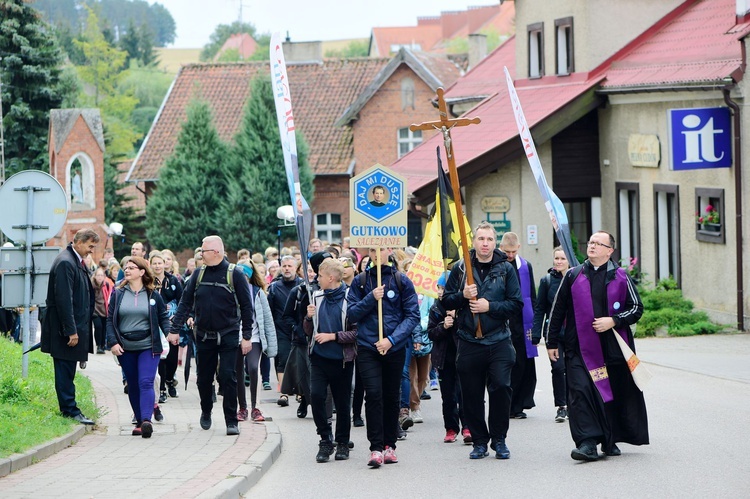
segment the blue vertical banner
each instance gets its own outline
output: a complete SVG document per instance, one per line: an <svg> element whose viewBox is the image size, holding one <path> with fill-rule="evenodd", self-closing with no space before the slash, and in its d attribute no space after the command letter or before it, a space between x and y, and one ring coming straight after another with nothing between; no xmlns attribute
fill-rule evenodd
<svg viewBox="0 0 750 499"><path fill-rule="evenodd" d="M732 166L732 135L730 110L726 107L702 108L672 109L668 110L668 119L670 142L670 157L673 170L686 170L716 168L726 168Z"/></svg>

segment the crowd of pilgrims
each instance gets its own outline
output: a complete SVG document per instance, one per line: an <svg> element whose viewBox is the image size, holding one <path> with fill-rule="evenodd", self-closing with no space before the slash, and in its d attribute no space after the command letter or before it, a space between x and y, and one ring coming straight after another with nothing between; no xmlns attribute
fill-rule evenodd
<svg viewBox="0 0 750 499"><path fill-rule="evenodd" d="M310 408L319 437L316 462L326 462L335 452L335 460L349 459L350 427L367 427L370 451L368 466L399 462L395 452L396 440L406 439L408 429L424 420L420 402L431 398L430 391L441 390L444 443L474 443L463 405L461 374L456 368L457 328L456 311L448 309L440 302L451 272L446 270L437 283L438 299L413 293L419 316L411 321L401 280L414 292L407 275L416 251L412 248L382 251L385 288L378 297L374 268L377 251L349 247L347 237L342 246L313 239L307 250L309 291L304 280L300 251L297 247L267 248L263 254L240 249L235 261L250 283L261 348L254 348L244 356L238 349L237 370L237 393L225 393L219 383L215 395L238 397L237 421L265 421L258 399L258 389L278 391L277 405L285 407L296 401L296 417L306 418ZM535 352L549 321L555 294L569 266L562 248L555 248L551 267L536 286L531 265L517 256L519 245L516 237L499 243L506 259L516 268L524 295L524 307L507 321L516 355L510 375L510 418L524 419L533 407L536 383ZM141 242L133 243L130 256L118 261L110 252L96 266L90 261L91 279L95 293L94 337L98 354L104 354L107 346L106 327L112 289L126 278L123 267L150 278L171 319L178 307L186 282L204 266L200 247L182 270L173 252L167 249L147 251ZM192 346L190 322L181 329L180 341L162 352L152 398L134 400L133 434L148 437L154 429L142 430L150 412L139 405L143 400L153 400L153 420L164 420L163 405L178 395L178 368L190 363ZM376 309L366 302L370 294L385 301L385 322L394 317L397 322L385 329L398 329L400 320L411 325L403 343L385 340L357 348L357 317L361 335L367 321L377 320ZM550 361L555 411L554 422L565 423L568 419L565 355ZM405 344L403 355L396 358L395 379L386 379L386 353L393 343ZM394 403L398 403L398 420L384 415ZM387 308L395 292L400 295L394 311ZM496 456L502 460L510 456L505 446ZM124 393L128 393L128 377L123 369ZM377 386L371 380L375 368L380 376ZM363 400L374 406L363 413ZM131 263L146 261L148 269ZM245 392L250 389L249 404ZM484 395L484 382L479 388Z"/></svg>

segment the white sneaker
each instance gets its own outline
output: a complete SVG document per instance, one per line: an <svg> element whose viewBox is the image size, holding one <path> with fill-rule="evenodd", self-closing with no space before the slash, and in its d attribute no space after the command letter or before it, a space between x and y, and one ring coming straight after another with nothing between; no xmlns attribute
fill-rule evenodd
<svg viewBox="0 0 750 499"><path fill-rule="evenodd" d="M421 412L418 408L418 410L411 411L411 417L414 423L423 423L423 418L421 414Z"/></svg>
<svg viewBox="0 0 750 499"><path fill-rule="evenodd" d="M437 379L431 379L429 383L429 387L430 391L434 391L439 390L439 383Z"/></svg>

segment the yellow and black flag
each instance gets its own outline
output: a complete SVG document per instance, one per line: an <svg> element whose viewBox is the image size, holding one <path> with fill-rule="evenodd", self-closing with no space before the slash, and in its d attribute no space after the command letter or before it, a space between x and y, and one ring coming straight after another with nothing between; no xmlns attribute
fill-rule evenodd
<svg viewBox="0 0 750 499"><path fill-rule="evenodd" d="M437 148L438 170L438 181L436 197L436 216L439 217L439 224L442 242L441 246L444 268L447 269L449 265L454 263L461 259L460 244L461 246L461 238L456 207L451 184L448 176L443 169L440 154L440 147ZM471 228L464 216L464 223L467 230L467 242L471 240Z"/></svg>

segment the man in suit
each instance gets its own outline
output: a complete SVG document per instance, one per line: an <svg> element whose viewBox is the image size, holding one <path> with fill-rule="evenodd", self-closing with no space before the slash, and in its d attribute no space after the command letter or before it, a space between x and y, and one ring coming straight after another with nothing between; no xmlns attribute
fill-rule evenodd
<svg viewBox="0 0 750 499"><path fill-rule="evenodd" d="M77 362L86 362L89 353L93 353L93 338L91 332L91 324L94 311L94 292L84 260L93 251L100 239L99 235L92 229L82 229L75 234L74 239L55 259L50 270L46 303L47 311L42 325L41 350L53 357L55 376L55 386L60 410L63 416L69 417L83 424L94 425L93 421L82 414L76 403L74 380Z"/></svg>

